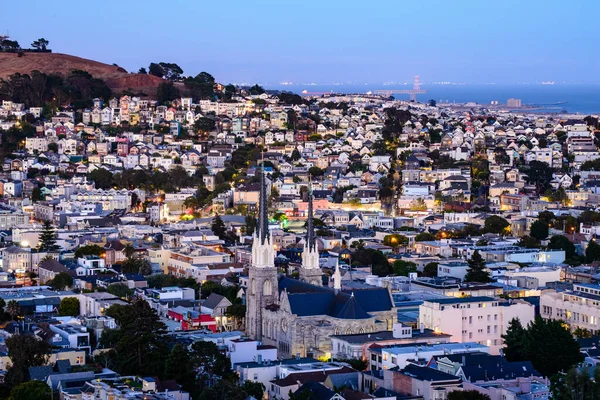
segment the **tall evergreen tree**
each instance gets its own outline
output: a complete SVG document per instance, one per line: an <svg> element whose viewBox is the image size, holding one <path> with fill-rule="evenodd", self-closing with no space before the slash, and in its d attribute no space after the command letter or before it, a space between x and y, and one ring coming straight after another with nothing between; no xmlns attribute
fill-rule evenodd
<svg viewBox="0 0 600 400"><path fill-rule="evenodd" d="M194 389L195 379L195 375L191 360L190 353L183 344L175 344L165 362L165 375L167 378L176 380L186 391L190 392Z"/></svg>
<svg viewBox="0 0 600 400"><path fill-rule="evenodd" d="M114 317L119 325L116 332L115 343L116 363L118 371L123 374L156 375L162 375L165 360L168 355L168 350L166 342L166 327L159 317L156 311L144 300L134 300L130 305L118 307L114 305L107 310L107 315Z"/></svg>
<svg viewBox="0 0 600 400"><path fill-rule="evenodd" d="M478 250L476 250L468 261L469 266L464 281L467 282L476 282L487 283L492 281L490 274L486 269L486 263L480 254Z"/></svg>
<svg viewBox="0 0 600 400"><path fill-rule="evenodd" d="M588 245L585 252L587 262L592 262L600 260L600 244L598 244L595 240L591 240L588 244Z"/></svg>
<svg viewBox="0 0 600 400"><path fill-rule="evenodd" d="M39 238L40 242L39 249L41 251L45 251L52 252L57 251L62 248L56 244L56 234L53 226L50 221L45 221L43 225L42 231Z"/></svg>
<svg viewBox="0 0 600 400"><path fill-rule="evenodd" d="M211 227L212 231L217 236L222 240L224 240L226 236L227 230L227 229L222 219L219 215L216 215L213 220Z"/></svg>
<svg viewBox="0 0 600 400"><path fill-rule="evenodd" d="M505 358L510 362L517 361L523 361L525 358L525 339L526 331L519 319L513 318L509 323L509 325L505 335L502 335L505 345L503 352Z"/></svg>
<svg viewBox="0 0 600 400"><path fill-rule="evenodd" d="M534 322L529 324L525 337L526 358L531 361L534 367L545 376L549 377L561 371L567 371L572 367L585 359L580 352L580 347L577 341L573 337L571 333L562 320L544 319L540 316L537 316Z"/></svg>

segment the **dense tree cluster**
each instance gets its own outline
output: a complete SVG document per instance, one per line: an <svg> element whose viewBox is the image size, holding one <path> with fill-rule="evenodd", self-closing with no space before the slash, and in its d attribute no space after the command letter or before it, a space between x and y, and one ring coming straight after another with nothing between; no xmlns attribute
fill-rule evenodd
<svg viewBox="0 0 600 400"><path fill-rule="evenodd" d="M15 73L6 79L0 80L0 100L9 100L20 103L24 103L26 107L37 107L41 105L52 109L58 106L69 105L76 109L91 107L93 98L100 98L107 101L112 94L110 89L103 80L93 77L90 73L80 70L73 70L65 77L58 75L47 75L39 71L35 70L28 74Z"/></svg>
<svg viewBox="0 0 600 400"><path fill-rule="evenodd" d="M179 98L180 97L180 93L179 89L175 86L173 82L169 81L170 82L163 82L158 85L157 90L156 99L161 103L167 103Z"/></svg>
<svg viewBox="0 0 600 400"><path fill-rule="evenodd" d="M202 176L198 173L190 176L183 167L177 165L165 172L157 170L136 170L130 169L114 174L107 170L99 168L88 174L88 178L95 182L97 188L104 189L109 189L115 187L118 189L127 189L131 190L138 188L153 191L163 191L169 193L176 192L179 188L200 185L202 182Z"/></svg>
<svg viewBox="0 0 600 400"><path fill-rule="evenodd" d="M58 311L59 316L76 316L80 315L80 300L76 297L66 297L61 300Z"/></svg>
<svg viewBox="0 0 600 400"><path fill-rule="evenodd" d="M50 345L43 340L39 340L32 335L16 334L5 339L5 343L7 347L9 356L12 362L11 366L8 370L4 382L11 386L15 386L29 379L28 367L45 365L50 352Z"/></svg>
<svg viewBox="0 0 600 400"><path fill-rule="evenodd" d="M154 309L150 308L149 304L143 300L135 300L129 305L124 306L118 305L113 305L106 311L106 315L113 317L118 324L119 328L101 337L101 344L113 350L108 354L109 360L108 364L118 370L121 374L136 375L162 376L164 365L164 361L168 354L166 328Z"/></svg>
<svg viewBox="0 0 600 400"><path fill-rule="evenodd" d="M550 377L561 371L567 371L572 367L583 360L583 356L579 350L579 344L574 339L563 321L551 319L546 320L539 316L525 328L517 318L510 321L506 334L502 336L505 342L503 353L508 361L531 361L535 369L545 376Z"/></svg>
<svg viewBox="0 0 600 400"><path fill-rule="evenodd" d="M215 79L212 75L207 72L202 72L194 77L189 77L184 80L184 84L185 88L191 97L196 101L200 100L215 99L215 94L214 89Z"/></svg>
<svg viewBox="0 0 600 400"><path fill-rule="evenodd" d="M362 266L370 266L373 274L380 276L386 276L392 273L393 271L392 267L383 253L374 249L368 249L361 246L353 252L351 260L353 265Z"/></svg>
<svg viewBox="0 0 600 400"><path fill-rule="evenodd" d="M600 368L594 368L593 371L589 368L578 369L575 366L566 373L556 375L552 377L550 387L553 400L593 400L600 399Z"/></svg>
<svg viewBox="0 0 600 400"><path fill-rule="evenodd" d="M180 79L183 72L182 68L174 63L161 62L157 63L150 63L148 70L149 74L169 80L174 81Z"/></svg>

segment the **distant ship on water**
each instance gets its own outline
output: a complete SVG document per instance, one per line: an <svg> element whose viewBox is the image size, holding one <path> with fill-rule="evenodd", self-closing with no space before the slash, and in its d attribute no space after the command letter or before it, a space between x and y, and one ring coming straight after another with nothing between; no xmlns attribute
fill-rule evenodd
<svg viewBox="0 0 600 400"><path fill-rule="evenodd" d="M540 83L543 85L553 85L556 83L553 81L544 81Z"/></svg>

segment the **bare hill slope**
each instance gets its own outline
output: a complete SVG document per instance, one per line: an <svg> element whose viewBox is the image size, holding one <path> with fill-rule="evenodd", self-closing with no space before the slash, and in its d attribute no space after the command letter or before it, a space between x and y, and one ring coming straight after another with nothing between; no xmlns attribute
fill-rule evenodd
<svg viewBox="0 0 600 400"><path fill-rule="evenodd" d="M154 96L157 87L163 80L155 76L142 74L131 74L120 67L61 53L24 53L21 58L15 53L0 53L0 78L5 78L15 73L27 74L34 70L38 70L46 74L57 74L65 76L72 70L85 70L96 78L103 79L114 92L118 93L128 89L138 92L143 92Z"/></svg>

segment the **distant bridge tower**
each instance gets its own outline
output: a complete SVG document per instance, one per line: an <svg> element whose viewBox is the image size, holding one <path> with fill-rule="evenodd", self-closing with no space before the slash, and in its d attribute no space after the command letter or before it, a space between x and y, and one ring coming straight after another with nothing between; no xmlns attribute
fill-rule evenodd
<svg viewBox="0 0 600 400"><path fill-rule="evenodd" d="M420 82L418 74L414 79L413 88L406 90L375 90L374 93L379 94L385 95L389 97L393 94L409 94L410 101L416 102L417 98L416 97L417 94L423 94L428 92L420 88Z"/></svg>
<svg viewBox="0 0 600 400"><path fill-rule="evenodd" d="M420 82L419 77L417 74L414 79L413 88L413 90L421 90L420 87Z"/></svg>

